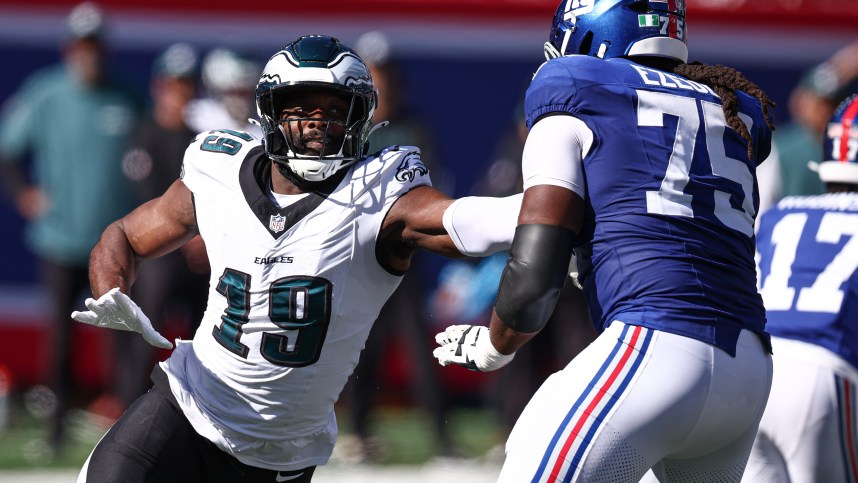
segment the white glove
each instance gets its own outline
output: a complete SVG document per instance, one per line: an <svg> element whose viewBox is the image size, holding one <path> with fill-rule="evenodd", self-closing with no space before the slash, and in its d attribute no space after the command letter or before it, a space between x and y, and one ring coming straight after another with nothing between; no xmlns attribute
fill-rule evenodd
<svg viewBox="0 0 858 483"><path fill-rule="evenodd" d="M168 349L174 347L171 343L154 329L150 321L135 302L117 288L113 288L97 300L90 298L86 299L85 304L89 310L84 312L74 311L71 316L74 320L95 326L127 331L139 332L148 343L156 347Z"/></svg>
<svg viewBox="0 0 858 483"><path fill-rule="evenodd" d="M515 354L504 355L498 352L491 343L489 333L489 328L484 326L456 325L449 327L443 332L436 334L435 339L440 346L433 351L433 355L443 367L452 363L474 371L484 372L491 371L501 368L512 360Z"/></svg>

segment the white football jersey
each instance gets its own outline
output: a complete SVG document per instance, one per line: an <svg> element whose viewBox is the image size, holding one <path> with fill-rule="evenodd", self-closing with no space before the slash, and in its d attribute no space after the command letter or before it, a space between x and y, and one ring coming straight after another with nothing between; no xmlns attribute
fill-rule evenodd
<svg viewBox="0 0 858 483"><path fill-rule="evenodd" d="M179 404L197 431L246 464L277 470L290 470L327 463L337 432L333 406L355 366L373 322L402 277L387 271L376 261L376 241L384 216L398 197L417 186L431 184L417 148L394 146L354 164L333 192L309 194L280 209L270 197L271 164L261 144L250 135L233 131L215 131L201 134L189 147L184 158L183 181L193 193L197 223L207 248L212 272L207 310L192 342L179 343L170 358L162 363Z"/></svg>

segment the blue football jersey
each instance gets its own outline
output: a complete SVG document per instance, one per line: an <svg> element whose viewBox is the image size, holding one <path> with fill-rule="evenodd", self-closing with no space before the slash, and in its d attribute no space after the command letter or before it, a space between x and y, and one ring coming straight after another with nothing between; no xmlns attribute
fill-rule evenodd
<svg viewBox="0 0 858 483"><path fill-rule="evenodd" d="M772 335L816 344L838 354L858 369L858 193L839 193L825 195L785 198L762 216L757 240L762 295L766 306L768 322L767 329Z"/></svg>
<svg viewBox="0 0 858 483"><path fill-rule="evenodd" d="M575 248L592 319L602 329L615 320L691 337L718 346L733 355L740 329L750 329L767 339L763 304L756 288L754 253L754 222L758 201L755 167L770 153L771 135L758 100L739 92L739 111L753 139L754 159L749 161L746 142L726 124L720 98L707 86L620 58L605 60L584 56L569 56L550 60L539 68L528 90L525 103L528 127L546 115L569 114L583 121L594 132L593 144L582 160L587 214Z"/></svg>

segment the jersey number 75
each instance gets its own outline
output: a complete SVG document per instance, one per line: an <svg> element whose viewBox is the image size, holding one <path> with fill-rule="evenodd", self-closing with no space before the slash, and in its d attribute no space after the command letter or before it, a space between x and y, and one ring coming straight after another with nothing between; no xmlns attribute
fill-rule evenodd
<svg viewBox="0 0 858 483"><path fill-rule="evenodd" d="M683 192L689 181L697 134L702 124L705 130L706 150L713 175L738 183L741 187L743 196L735 209L731 203L731 198L737 195L715 189L714 198L715 204L714 215L723 224L749 237L753 236L755 209L753 203L754 178L750 167L744 162L727 156L723 142L726 125L722 107L718 104L687 97L651 91L638 90L638 126L664 127L664 114L679 117L676 138L664 177L658 190L646 192L647 212L664 215L694 217L692 209L692 195ZM753 120L747 115L738 113L750 131ZM703 120L698 113L697 102L702 106Z"/></svg>

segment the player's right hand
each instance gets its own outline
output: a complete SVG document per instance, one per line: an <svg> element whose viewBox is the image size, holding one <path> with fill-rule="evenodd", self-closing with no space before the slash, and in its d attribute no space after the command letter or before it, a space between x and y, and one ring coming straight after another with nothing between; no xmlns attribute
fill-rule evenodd
<svg viewBox="0 0 858 483"><path fill-rule="evenodd" d="M504 355L498 352L491 343L489 327L483 326L461 325L452 325L434 337L439 346L433 350L433 356L438 360L440 365L445 366L452 364L458 365L473 371L484 372L496 370L506 365L513 359L515 354Z"/></svg>
<svg viewBox="0 0 858 483"><path fill-rule="evenodd" d="M168 349L174 347L171 343L154 329L149 319L142 311L139 306L117 288L113 288L98 299L88 298L84 303L89 310L84 312L74 311L71 315L74 320L95 326L127 331L139 332L147 342L156 347Z"/></svg>

